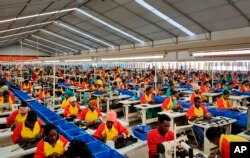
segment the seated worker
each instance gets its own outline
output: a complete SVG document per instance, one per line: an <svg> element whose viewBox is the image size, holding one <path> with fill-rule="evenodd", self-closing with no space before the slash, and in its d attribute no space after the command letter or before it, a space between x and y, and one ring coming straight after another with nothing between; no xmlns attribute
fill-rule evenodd
<svg viewBox="0 0 250 158"><path fill-rule="evenodd" d="M26 119L23 123L19 123L14 130L12 136L11 136L13 144L22 144L33 141L34 139L38 139L41 138L42 134L41 133L42 130L40 126L42 125L42 122L39 120L37 120L37 116L35 112L33 111L29 111Z"/></svg>
<svg viewBox="0 0 250 158"><path fill-rule="evenodd" d="M38 98L40 100L47 99L45 98L50 98L51 96L49 92L47 87L45 88L43 89L45 90L42 89L39 91L37 99Z"/></svg>
<svg viewBox="0 0 250 158"><path fill-rule="evenodd" d="M22 123L26 120L27 116L28 111L29 113L29 109L26 102L22 101L20 106L18 110L13 111L6 119L6 124L7 126L12 128L13 129L15 128L17 124Z"/></svg>
<svg viewBox="0 0 250 158"><path fill-rule="evenodd" d="M28 80L26 80L21 84L20 89L26 91L28 92L26 93L31 93L32 89L32 85L30 84Z"/></svg>
<svg viewBox="0 0 250 158"><path fill-rule="evenodd" d="M245 92L250 91L248 82L250 81L243 81L240 88L240 91Z"/></svg>
<svg viewBox="0 0 250 158"><path fill-rule="evenodd" d="M208 81L205 81L201 87L201 92L204 93L210 93L211 92L210 88L209 83Z"/></svg>
<svg viewBox="0 0 250 158"><path fill-rule="evenodd" d="M88 91L92 91L96 90L96 88L94 84L89 84L88 88L90 90Z"/></svg>
<svg viewBox="0 0 250 158"><path fill-rule="evenodd" d="M77 102L77 98L74 96L69 98L69 103L65 108L64 113L64 117L67 118L76 118L79 113L80 109L81 110L80 106Z"/></svg>
<svg viewBox="0 0 250 158"><path fill-rule="evenodd" d="M65 151L65 148L68 143L68 140L58 133L55 125L48 123L50 124L47 124L43 127L44 131L44 135L43 139L41 139L37 145L36 152L35 150L34 158L57 158L62 157Z"/></svg>
<svg viewBox="0 0 250 158"><path fill-rule="evenodd" d="M230 143L233 142L249 142L248 140L242 137L235 135L225 134L225 129L221 127L211 127L207 129L206 134L207 139L212 143L218 146L219 147L220 155L218 155L222 158L230 158ZM213 157L215 158L219 156L217 155L211 155L209 157Z"/></svg>
<svg viewBox="0 0 250 158"><path fill-rule="evenodd" d="M97 79L96 83L98 86L98 83L101 87L103 84L103 82L100 76L97 76L96 80Z"/></svg>
<svg viewBox="0 0 250 158"><path fill-rule="evenodd" d="M126 86L126 81L124 80L123 79L121 83L120 81L119 88L120 89L127 89Z"/></svg>
<svg viewBox="0 0 250 158"><path fill-rule="evenodd" d="M231 110L229 109L234 110L238 108L236 107L232 107L230 103L229 98L230 93L226 90L224 90L223 95L218 99L217 100L215 106L216 108L223 109L227 109Z"/></svg>
<svg viewBox="0 0 250 158"><path fill-rule="evenodd" d="M102 92L104 92L104 89L102 85L98 84L97 85L96 90Z"/></svg>
<svg viewBox="0 0 250 158"><path fill-rule="evenodd" d="M117 92L117 82L113 82L111 87L109 88L108 93L110 92L113 93Z"/></svg>
<svg viewBox="0 0 250 158"><path fill-rule="evenodd" d="M174 140L174 134L173 132L169 130L170 126L170 120L169 116L163 114L158 116L158 124L157 128L153 129L152 130L148 132L147 138L147 142L149 150L149 158L158 158L159 156L158 150L157 149L157 145L166 141L170 141Z"/></svg>
<svg viewBox="0 0 250 158"><path fill-rule="evenodd" d="M190 97L190 101L193 105L194 101L194 98L197 97L201 98L202 102L206 101L205 100L203 96L200 92L200 86L199 86L195 84L194 86L193 84L193 88L194 92Z"/></svg>
<svg viewBox="0 0 250 158"><path fill-rule="evenodd" d="M68 150L64 153L64 157L67 158L92 158L92 156L91 152L85 142L77 140L72 140L69 145L68 148Z"/></svg>
<svg viewBox="0 0 250 158"><path fill-rule="evenodd" d="M177 101L178 93L177 91L172 91L172 95L170 97L166 98L162 104L162 110L165 111L170 110L176 108L180 106Z"/></svg>
<svg viewBox="0 0 250 158"><path fill-rule="evenodd" d="M119 121L117 121L117 115L115 111L111 110L107 112L106 118L106 122L99 125L97 129L93 135L96 138L101 140L105 142L111 140L115 141L119 138L125 138L127 137L129 133L127 129L121 125Z"/></svg>
<svg viewBox="0 0 250 158"><path fill-rule="evenodd" d="M89 107L82 110L80 114L77 116L77 120L81 120L83 122L79 123L82 124L86 126L99 123L101 122L101 119L102 115L99 108L97 108L97 102L96 98L93 97L89 99Z"/></svg>
<svg viewBox="0 0 250 158"><path fill-rule="evenodd" d="M83 78L80 78L76 85L78 87L82 87L83 82Z"/></svg>
<svg viewBox="0 0 250 158"><path fill-rule="evenodd" d="M231 95L232 91L233 87L234 89L234 84L232 82L230 83L226 86L224 87L223 91L225 91L225 90L229 92Z"/></svg>
<svg viewBox="0 0 250 158"><path fill-rule="evenodd" d="M201 97L195 97L194 100L194 104L189 108L187 112L186 117L187 118L189 123L192 124L193 122L205 119L209 119L211 118L211 114L208 111L203 105L202 107L202 102L200 98ZM202 147L204 143L204 133L202 128L194 125L193 128L193 129L195 132L199 137L199 143L198 147Z"/></svg>
<svg viewBox="0 0 250 158"><path fill-rule="evenodd" d="M9 103L9 107L6 109L0 108L0 112L3 112L5 110L12 110L12 106L13 104L12 100L9 95L8 91L4 91L3 93L2 91L2 98L0 98L0 104L3 103Z"/></svg>
<svg viewBox="0 0 250 158"><path fill-rule="evenodd" d="M174 84L170 83L169 86L169 87L166 92L166 96L169 97L171 96L172 91L174 91Z"/></svg>
<svg viewBox="0 0 250 158"><path fill-rule="evenodd" d="M72 91L68 90L66 90L63 94L64 98L62 102L61 107L62 109L66 109L65 108L69 103L69 98L74 96L74 93Z"/></svg>

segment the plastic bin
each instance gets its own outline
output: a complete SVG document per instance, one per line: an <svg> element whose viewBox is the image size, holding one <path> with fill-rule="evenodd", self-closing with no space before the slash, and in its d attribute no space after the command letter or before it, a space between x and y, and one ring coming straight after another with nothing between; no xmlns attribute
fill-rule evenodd
<svg viewBox="0 0 250 158"><path fill-rule="evenodd" d="M215 108L210 108L208 111L214 116L222 116L222 110Z"/></svg>
<svg viewBox="0 0 250 158"><path fill-rule="evenodd" d="M222 116L234 119L238 120L240 116L240 113L238 112L236 112L225 110L222 111Z"/></svg>
<svg viewBox="0 0 250 158"><path fill-rule="evenodd" d="M71 123L65 123L67 124L62 124L57 126L59 132L60 132L65 135L67 130L70 130L78 128L75 124Z"/></svg>
<svg viewBox="0 0 250 158"><path fill-rule="evenodd" d="M135 136L142 140L146 140L147 138L147 133L152 129L148 126L142 125L141 126L137 126L132 128L132 131ZM142 133L136 130L140 130L144 132L145 133Z"/></svg>
<svg viewBox="0 0 250 158"><path fill-rule="evenodd" d="M57 121L57 120L61 120L62 118L60 116L56 115L55 116L49 117L46 119L50 122Z"/></svg>
<svg viewBox="0 0 250 158"><path fill-rule="evenodd" d="M100 153L94 155L94 158L124 158L124 156L123 156L114 150L110 150Z"/></svg>
<svg viewBox="0 0 250 158"><path fill-rule="evenodd" d="M68 123L66 120L61 118L62 119L58 120L52 121L53 124L57 126L60 125Z"/></svg>
<svg viewBox="0 0 250 158"><path fill-rule="evenodd" d="M239 121L247 122L247 114L245 113L241 113L239 117Z"/></svg>
<svg viewBox="0 0 250 158"><path fill-rule="evenodd" d="M73 140L77 140L85 142L87 144L97 141L97 139L86 133L87 134L85 134L78 136L74 137Z"/></svg>
<svg viewBox="0 0 250 158"><path fill-rule="evenodd" d="M84 131L79 128L76 129L68 130L64 133L66 133L66 137L71 141L73 138L81 135L86 134Z"/></svg>
<svg viewBox="0 0 250 158"><path fill-rule="evenodd" d="M94 155L105 152L110 150L110 149L107 145L100 141L95 141L88 144L89 151L90 150Z"/></svg>

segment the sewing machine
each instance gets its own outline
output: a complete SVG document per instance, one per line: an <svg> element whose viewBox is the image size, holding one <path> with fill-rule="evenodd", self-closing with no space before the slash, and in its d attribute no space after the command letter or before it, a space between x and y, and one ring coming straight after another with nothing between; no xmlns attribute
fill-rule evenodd
<svg viewBox="0 0 250 158"><path fill-rule="evenodd" d="M158 151L160 155L160 158L174 158L178 157L183 158L188 157L203 158L208 157L204 155L199 151L197 150L193 150L189 145L185 143L188 139L186 135L183 135L172 141L167 141L160 144L158 144Z"/></svg>

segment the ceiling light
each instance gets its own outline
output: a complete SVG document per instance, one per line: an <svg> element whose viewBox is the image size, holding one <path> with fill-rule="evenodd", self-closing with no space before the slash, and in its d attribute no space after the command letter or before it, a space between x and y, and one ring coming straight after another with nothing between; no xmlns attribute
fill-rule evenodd
<svg viewBox="0 0 250 158"><path fill-rule="evenodd" d="M91 18L96 21L102 23L104 25L105 25L110 28L116 31L121 33L126 36L131 38L138 42L143 43L145 42L141 40L121 30L105 22L90 14L81 9L77 8L76 11L78 11L80 13L84 14L84 15L89 17L90 18Z"/></svg>
<svg viewBox="0 0 250 158"><path fill-rule="evenodd" d="M232 55L248 55L250 54L250 50L233 50L235 51L231 50L233 51L228 51L214 52L199 53L194 53L193 56L216 56L225 55L223 56Z"/></svg>
<svg viewBox="0 0 250 158"><path fill-rule="evenodd" d="M111 61L115 60L119 61L124 60L132 60L147 59L156 59L163 58L163 55L159 55L157 56L136 56L138 57L134 56L136 57L131 57L117 58L104 58L100 60L102 61Z"/></svg>
<svg viewBox="0 0 250 158"><path fill-rule="evenodd" d="M186 28L175 21L158 10L149 4L147 3L143 0L135 0L136 2L145 8L161 18L171 24L179 29L190 36L196 35L195 34Z"/></svg>
<svg viewBox="0 0 250 158"><path fill-rule="evenodd" d="M37 46L41 46L54 50L56 52L67 53L65 52L60 50L49 46L45 45L42 44L28 39L23 39L26 41L36 44Z"/></svg>
<svg viewBox="0 0 250 158"><path fill-rule="evenodd" d="M34 46L27 43L22 42L22 44L27 46L30 47L41 50L47 52L51 53L52 54L56 53L54 52L52 52L48 50Z"/></svg>
<svg viewBox="0 0 250 158"><path fill-rule="evenodd" d="M61 61L58 60L50 60L46 61L43 62L47 63L57 63Z"/></svg>
<svg viewBox="0 0 250 158"><path fill-rule="evenodd" d="M78 50L71 48L61 44L54 42L49 40L36 35L30 35L33 37L37 39L39 39L52 44L65 48L74 52L78 52Z"/></svg>
<svg viewBox="0 0 250 158"><path fill-rule="evenodd" d="M42 63L42 61L31 61L31 63L38 63L36 64L41 63Z"/></svg>
<svg viewBox="0 0 250 158"><path fill-rule="evenodd" d="M77 60L78 59L74 60L65 60L65 62L91 62L93 60L91 59L81 59Z"/></svg>
<svg viewBox="0 0 250 158"><path fill-rule="evenodd" d="M101 43L106 45L110 47L114 47L114 46L102 40L96 38L80 31L78 29L74 28L73 27L61 22L56 22L54 23L58 24L63 27L70 30L82 35L86 37Z"/></svg>
<svg viewBox="0 0 250 158"><path fill-rule="evenodd" d="M11 29L5 30L0 31L0 33L8 32L17 30L22 29L29 28L33 27L47 24L52 23L52 21L48 21L50 22L46 22L32 25L25 26Z"/></svg>
<svg viewBox="0 0 250 158"><path fill-rule="evenodd" d="M5 36L0 36L0 39L14 36L25 34L35 32L39 30L37 29L38 30L33 30L19 33L15 34L13 34Z"/></svg>
<svg viewBox="0 0 250 158"><path fill-rule="evenodd" d="M40 30L42 31L53 36L61 39L69 42L79 46L82 47L84 47L90 50L93 50L93 48L91 48L85 45L74 41L70 39L64 37L56 34L52 32L42 29Z"/></svg>
<svg viewBox="0 0 250 158"><path fill-rule="evenodd" d="M70 9L66 9L50 12L38 14L35 14L27 16L25 16L14 18L2 20L0 20L0 23L4 23L13 21L25 19L30 18L44 16L48 15L61 13L71 11L77 9L75 8L68 8Z"/></svg>

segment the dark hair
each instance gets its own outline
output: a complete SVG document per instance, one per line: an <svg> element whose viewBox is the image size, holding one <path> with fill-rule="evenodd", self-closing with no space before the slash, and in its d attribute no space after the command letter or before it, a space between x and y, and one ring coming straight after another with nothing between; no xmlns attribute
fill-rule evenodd
<svg viewBox="0 0 250 158"><path fill-rule="evenodd" d="M210 82L206 81L203 83L204 85L208 83Z"/></svg>
<svg viewBox="0 0 250 158"><path fill-rule="evenodd" d="M172 90L171 93L171 95L178 94L178 92L174 90Z"/></svg>
<svg viewBox="0 0 250 158"><path fill-rule="evenodd" d="M229 95L230 94L228 90L224 90L223 93L223 95Z"/></svg>
<svg viewBox="0 0 250 158"><path fill-rule="evenodd" d="M151 90L152 87L150 86L146 88L146 92L147 91Z"/></svg>
<svg viewBox="0 0 250 158"><path fill-rule="evenodd" d="M234 85L233 82L231 82L227 85Z"/></svg>
<svg viewBox="0 0 250 158"><path fill-rule="evenodd" d="M218 138L222 135L220 134L225 134L225 128L218 126L220 127L211 127L207 129L206 136L209 141L211 141L215 139L216 138Z"/></svg>
<svg viewBox="0 0 250 158"><path fill-rule="evenodd" d="M44 131L44 135L47 136L51 130L56 130L56 126L53 124L49 123L43 126Z"/></svg>
<svg viewBox="0 0 250 158"><path fill-rule="evenodd" d="M9 92L7 91L3 91L3 95L2 93L3 96L9 95Z"/></svg>
<svg viewBox="0 0 250 158"><path fill-rule="evenodd" d="M113 85L117 86L117 82L114 82Z"/></svg>
<svg viewBox="0 0 250 158"><path fill-rule="evenodd" d="M31 122L36 122L37 120L37 116L35 112L33 111L29 111L27 115L26 121Z"/></svg>
<svg viewBox="0 0 250 158"><path fill-rule="evenodd" d="M202 98L198 97L195 97L194 100L194 102L196 102Z"/></svg>
<svg viewBox="0 0 250 158"><path fill-rule="evenodd" d="M66 153L66 157L69 158L79 157L82 158L92 158L92 156L90 150L89 151L88 147L85 142L77 140L72 140L70 143L69 148L68 146L68 151Z"/></svg>
<svg viewBox="0 0 250 158"><path fill-rule="evenodd" d="M169 116L164 114L160 115L158 115L158 121L159 123L163 123L165 121L170 121L171 120Z"/></svg>
<svg viewBox="0 0 250 158"><path fill-rule="evenodd" d="M24 101L22 101L20 107L27 107L27 103Z"/></svg>

